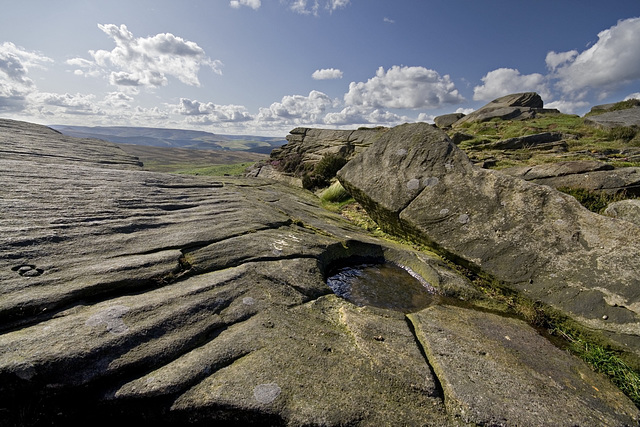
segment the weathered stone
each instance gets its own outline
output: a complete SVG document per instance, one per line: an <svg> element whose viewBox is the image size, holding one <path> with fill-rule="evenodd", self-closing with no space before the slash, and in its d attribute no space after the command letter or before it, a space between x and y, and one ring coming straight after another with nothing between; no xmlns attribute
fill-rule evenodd
<svg viewBox="0 0 640 427"><path fill-rule="evenodd" d="M592 425L607 426L632 425L637 422L637 408L628 399L620 399L619 391L583 362L558 349L520 320L451 306L434 306L409 316L442 387L448 412L465 422L473 425L588 426ZM519 396L519 402L515 403L512 396Z"/></svg>
<svg viewBox="0 0 640 427"><path fill-rule="evenodd" d="M23 150L19 158L0 158L0 232L0 414L3 425L47 424L60 425L131 423L141 425L173 425L221 423L227 425L459 425L456 406L445 405L438 378L417 341L414 325L426 330L425 324L410 324L401 312L354 306L332 294L324 279L332 264L356 257L387 260L408 267L442 294L463 297L474 295L468 280L446 266L437 256L373 238L320 207L313 194L271 180L193 177L132 170L131 159L123 155L123 171L93 163L92 158L108 160L112 146L95 144L93 151L76 151L75 140L59 140L49 133L44 149L37 138L12 135L9 121L3 138ZM611 404L605 397L587 403L588 411L607 411ZM502 417L512 424L525 416L508 408ZM616 408L623 408L614 421L627 415L625 398L620 395ZM528 408L516 395L512 407ZM437 185L436 180L424 179L416 185ZM55 162L39 162L42 155L55 157ZM459 334L473 334L456 324ZM41 150L32 160L28 150ZM515 370L506 359L505 371Z"/></svg>
<svg viewBox="0 0 640 427"><path fill-rule="evenodd" d="M435 124L440 128L448 128L452 126L451 125L466 115L462 113L450 113L452 114L447 114L435 117L434 120Z"/></svg>
<svg viewBox="0 0 640 427"><path fill-rule="evenodd" d="M586 173L536 179L531 181L539 184L548 185L555 188L579 188L594 191L600 191L607 194L615 194L623 192L629 195L640 195L640 168L636 167L627 167L610 170L602 170Z"/></svg>
<svg viewBox="0 0 640 427"><path fill-rule="evenodd" d="M611 217L626 220L640 226L640 199L626 199L609 204L605 210L604 214Z"/></svg>
<svg viewBox="0 0 640 427"><path fill-rule="evenodd" d="M633 126L640 127L640 107L636 106L628 109L612 111L600 114L585 117L584 121L585 123L604 128L623 127L629 127Z"/></svg>
<svg viewBox="0 0 640 427"><path fill-rule="evenodd" d="M392 244L383 245L321 207L310 193L267 180L228 179L222 180L131 170L132 160L109 144L95 143L89 151L83 143L36 126L6 121L1 139L22 152L17 158L0 157L0 175L5 183L0 190L0 320L0 411L4 426L40 422L71 425L98 418L104 422L173 423L178 425L199 420L300 425L389 424L398 420L406 424L448 424L436 382L402 313L358 308L332 295L324 280L325 271L337 260L360 254L404 263L448 293L464 295L468 283L435 257ZM116 170L117 162L104 163L114 151L128 170ZM56 161L40 162L45 155Z"/></svg>
<svg viewBox="0 0 640 427"><path fill-rule="evenodd" d="M489 149L508 150L528 148L531 149L538 145L560 141L563 137L563 133L553 132L546 132L543 133L511 138L494 142L479 145L473 148L476 149Z"/></svg>
<svg viewBox="0 0 640 427"><path fill-rule="evenodd" d="M115 144L96 139L67 137L56 131L45 126L12 120L0 119L0 158L4 160L28 160L37 164L44 163L48 164L73 162L78 165L89 164L94 167L125 169L137 169L142 165L137 158L127 154ZM29 144L24 144L25 140L29 140Z"/></svg>
<svg viewBox="0 0 640 427"><path fill-rule="evenodd" d="M614 167L606 163L595 161L566 161L562 162L549 163L533 166L523 166L501 169L499 172L527 180L532 180L556 177L577 174L582 174L600 171L613 170Z"/></svg>
<svg viewBox="0 0 640 427"><path fill-rule="evenodd" d="M463 117L451 125L457 127L465 123L482 122L497 118L505 120L520 119L534 116L536 109L543 109L543 102L540 96L534 92L527 92L508 95L502 97L494 100L477 110Z"/></svg>
<svg viewBox="0 0 640 427"><path fill-rule="evenodd" d="M408 124L391 129L365 152L348 163L339 173L339 180L384 230L420 240L441 252L497 279L531 299L542 301L590 328L599 330L640 359L640 294L636 291L640 286L640 267L637 262L637 254L640 250L640 228L589 212L572 197L545 186L535 184L497 172L473 166L464 153L451 143L444 132L425 124Z"/></svg>

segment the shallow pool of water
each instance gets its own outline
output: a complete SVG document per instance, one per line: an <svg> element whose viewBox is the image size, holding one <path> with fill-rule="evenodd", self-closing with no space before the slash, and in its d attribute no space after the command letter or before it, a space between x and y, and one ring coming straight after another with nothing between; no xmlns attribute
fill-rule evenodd
<svg viewBox="0 0 640 427"><path fill-rule="evenodd" d="M381 264L363 264L341 268L337 270L327 279L327 283L335 294L359 306L371 306L399 311L406 313L418 311L434 303L436 296L427 283L419 279L403 268L390 263Z"/></svg>

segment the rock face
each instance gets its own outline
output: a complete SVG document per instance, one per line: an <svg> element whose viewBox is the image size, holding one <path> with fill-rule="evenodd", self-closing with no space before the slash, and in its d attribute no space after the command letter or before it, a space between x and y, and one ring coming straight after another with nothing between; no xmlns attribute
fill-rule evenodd
<svg viewBox="0 0 640 427"><path fill-rule="evenodd" d="M632 403L605 379L592 373L580 362L542 344L531 327L505 318L510 341L496 335L504 319L481 313L471 328L476 311L442 307L408 316L396 311L356 306L332 294L324 279L332 265L355 256L387 260L406 266L441 292L460 295L470 291L468 282L433 255L373 239L321 207L310 193L269 180L227 178L220 180L145 172L135 168L136 161L108 143L69 139L34 125L2 120L2 149L16 157L0 156L0 230L0 425L112 425L116 423L143 425L323 425L455 425L493 421L510 425L529 421L552 425L620 425L637 423L640 415ZM489 391L480 397L458 370L465 360L473 361L473 369L493 367L485 375L472 374ZM504 380L498 391L494 379L506 371L519 382L528 368L536 375L553 375L555 379L529 378L523 387ZM464 351L454 359L445 337L464 341ZM539 367L530 355L537 354L541 345L545 362L559 360L553 367ZM543 407L559 393L567 404ZM506 354L516 347L519 355L511 360ZM515 391L503 402L504 389Z"/></svg>
<svg viewBox="0 0 640 427"><path fill-rule="evenodd" d="M611 217L626 220L640 226L640 199L627 199L612 203L605 209L604 214Z"/></svg>
<svg viewBox="0 0 640 427"><path fill-rule="evenodd" d="M613 111L591 116L585 117L585 123L591 124L599 127L610 128L622 126L623 127L629 127L633 126L640 127L640 106L636 106L628 109Z"/></svg>
<svg viewBox="0 0 640 427"><path fill-rule="evenodd" d="M409 124L393 128L368 150L348 163L338 174L340 181L382 227L395 233L416 237L443 253L499 280L535 301L539 300L593 329L597 329L623 347L634 352L636 358L640 357L640 295L636 292L640 285L640 267L637 262L637 254L640 250L640 228L589 212L572 197L552 189L493 171L481 169L472 165L465 154L454 145L442 131L425 124Z"/></svg>
<svg viewBox="0 0 640 427"><path fill-rule="evenodd" d="M488 121L495 118L499 118L505 120L520 120L533 117L540 112L558 112L554 109L544 109L542 99L536 92L524 92L505 96L492 101L479 109L461 118L452 124L454 128L467 123Z"/></svg>
<svg viewBox="0 0 640 427"><path fill-rule="evenodd" d="M289 143L272 151L271 157L274 159L280 159L289 155L298 154L303 156L303 162L318 162L324 155L333 154L338 154L350 159L355 155L371 145L371 143L379 138L387 129L385 128L366 128L355 130L330 130L306 128L294 128L286 138Z"/></svg>
<svg viewBox="0 0 640 427"><path fill-rule="evenodd" d="M455 122L459 120L466 115L462 113L452 113L435 117L434 120L435 124L440 128L448 128L452 126Z"/></svg>

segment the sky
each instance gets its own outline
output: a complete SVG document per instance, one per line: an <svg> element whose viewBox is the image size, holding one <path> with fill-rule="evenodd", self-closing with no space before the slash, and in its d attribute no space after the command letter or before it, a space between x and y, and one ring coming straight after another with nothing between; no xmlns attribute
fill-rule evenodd
<svg viewBox="0 0 640 427"><path fill-rule="evenodd" d="M297 126L337 129L394 125L419 121L433 122L435 116L456 112L468 113L503 95L534 90L542 96L546 107L583 116L592 106L640 96L640 0L215 0L0 0L0 117L51 125L102 126L138 126L202 130L215 133L283 136Z"/></svg>

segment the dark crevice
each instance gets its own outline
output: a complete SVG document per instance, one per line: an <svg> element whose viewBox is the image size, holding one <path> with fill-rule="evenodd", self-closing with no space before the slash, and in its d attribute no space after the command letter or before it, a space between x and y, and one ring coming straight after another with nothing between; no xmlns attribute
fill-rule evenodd
<svg viewBox="0 0 640 427"><path fill-rule="evenodd" d="M409 317L405 315L405 319L409 329L413 336L417 347L422 355L434 381L435 391L434 395L430 397L435 397L441 399L444 404L445 398L444 391L442 385L431 364L424 348L415 330L415 326Z"/></svg>

